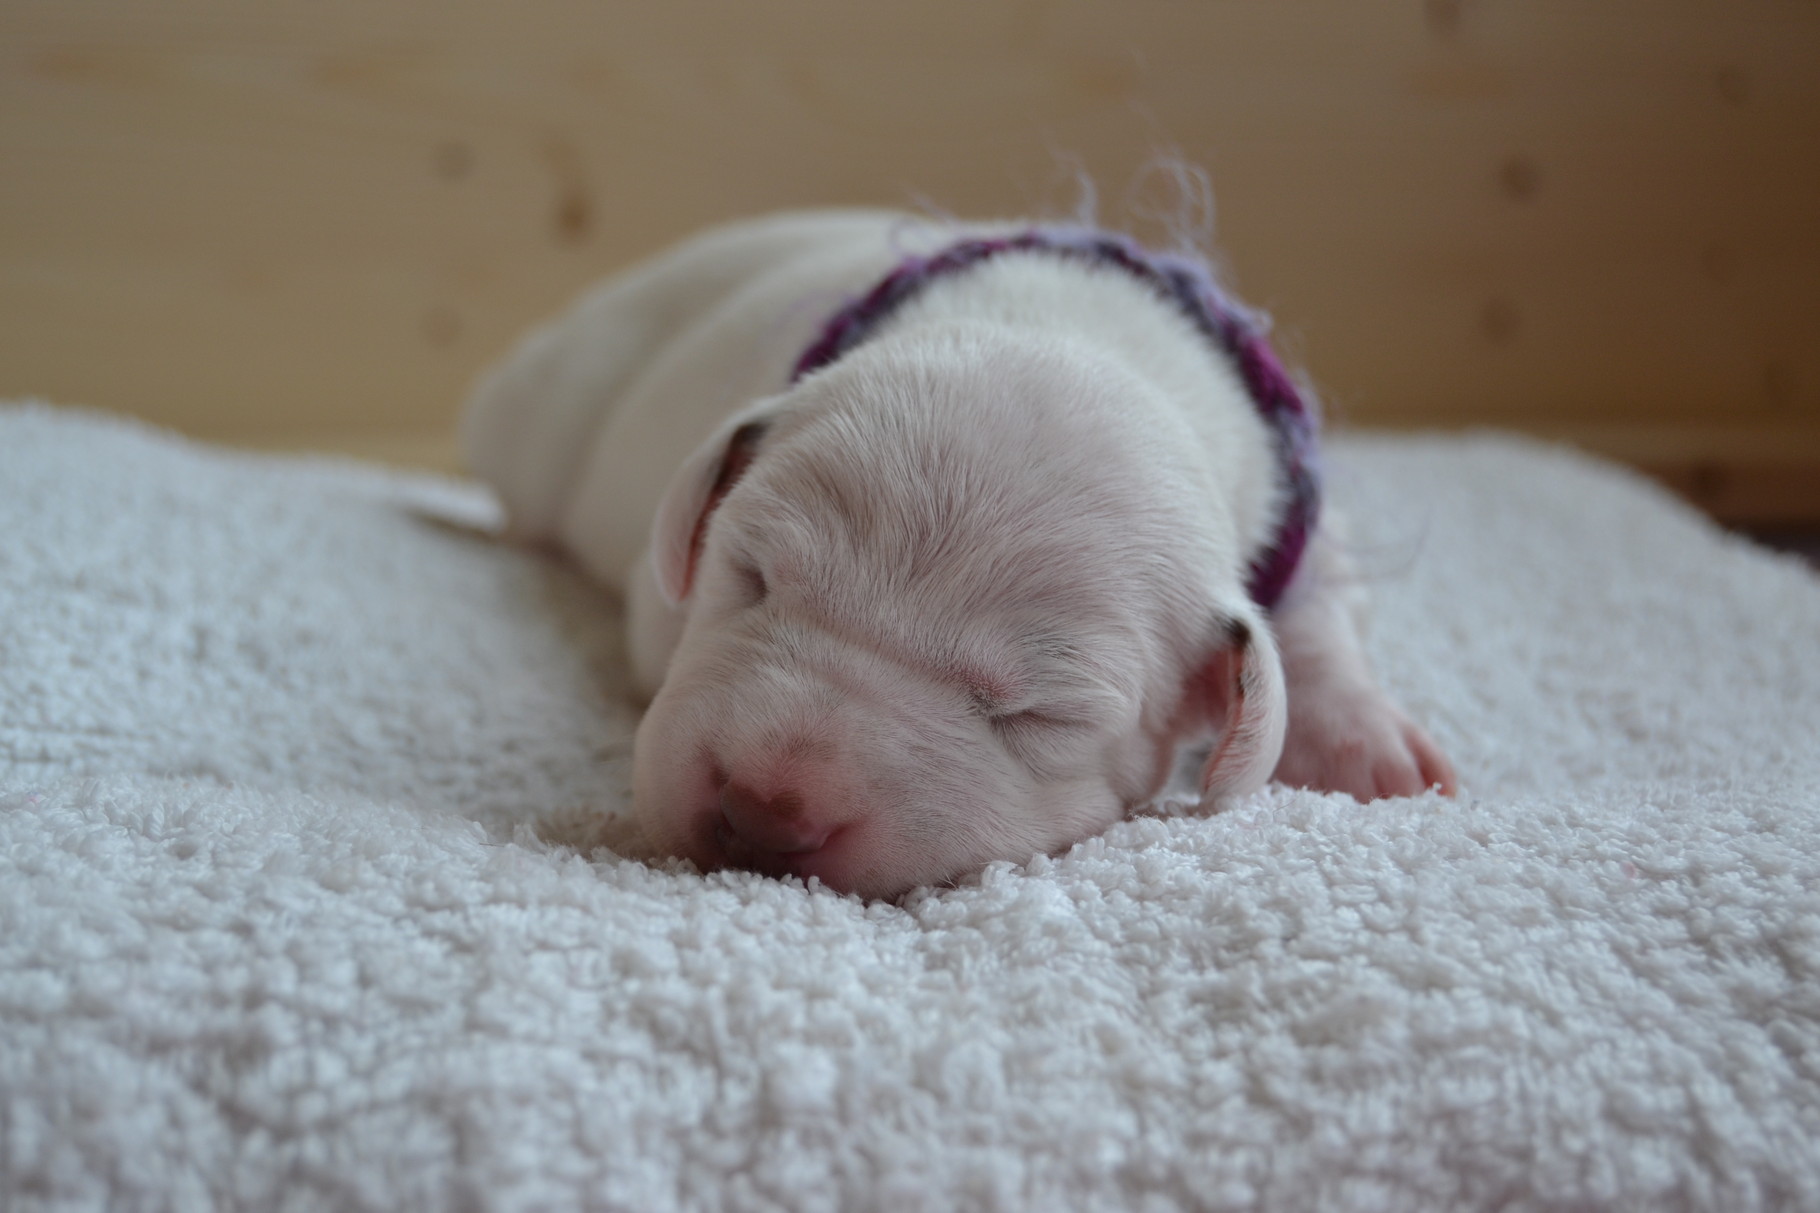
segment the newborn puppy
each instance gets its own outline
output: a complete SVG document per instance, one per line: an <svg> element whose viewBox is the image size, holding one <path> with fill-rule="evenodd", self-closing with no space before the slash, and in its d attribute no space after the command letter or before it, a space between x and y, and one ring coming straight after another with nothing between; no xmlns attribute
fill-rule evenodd
<svg viewBox="0 0 1820 1213"><path fill-rule="evenodd" d="M627 599L634 674L652 700L635 739L633 819L645 853L803 877L873 898L958 878L990 861L1058 851L1105 828L1162 788L1183 745L1208 744L1198 782L1210 802L1253 792L1271 778L1368 799L1454 785L1447 759L1377 689L1360 650L1348 577L1317 531L1312 415L1247 318L1192 261L1156 256L1105 232L1014 224L948 225L880 212L809 212L720 227L610 280L527 340L477 388L463 426L467 459L500 492L516 535L559 545Z"/></svg>

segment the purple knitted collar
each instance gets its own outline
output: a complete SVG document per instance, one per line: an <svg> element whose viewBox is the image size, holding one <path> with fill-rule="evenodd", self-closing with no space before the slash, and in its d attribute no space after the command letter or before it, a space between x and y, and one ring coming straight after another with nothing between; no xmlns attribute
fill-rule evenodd
<svg viewBox="0 0 1820 1213"><path fill-rule="evenodd" d="M1149 285L1178 308L1233 361L1259 413L1273 432L1286 486L1286 505L1273 540L1251 563L1247 588L1252 599L1267 611L1278 603L1301 559L1318 517L1320 492L1316 461L1317 408L1313 399L1299 392L1266 342L1263 324L1220 291L1206 265L1189 257L1151 253L1123 236L1091 229L1034 228L1013 236L960 241L928 257L910 256L865 294L836 311L794 367L792 382L830 364L870 336L889 315L932 280L1011 252L1035 252L1118 266Z"/></svg>

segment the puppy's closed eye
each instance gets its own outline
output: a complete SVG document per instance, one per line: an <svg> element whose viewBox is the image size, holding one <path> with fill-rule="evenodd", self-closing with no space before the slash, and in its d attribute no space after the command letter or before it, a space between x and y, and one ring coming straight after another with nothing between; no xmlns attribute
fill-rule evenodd
<svg viewBox="0 0 1820 1213"><path fill-rule="evenodd" d="M1043 755L1049 748L1066 744L1079 729L1080 723L1077 719L1053 710L1039 707L997 713L988 717L988 722L995 736L1012 751L1027 759Z"/></svg>
<svg viewBox="0 0 1820 1213"><path fill-rule="evenodd" d="M1032 707L997 713L988 717L988 723L994 737L1008 755L1040 776L1069 765L1080 753L1083 723L1080 719L1049 708Z"/></svg>
<svg viewBox="0 0 1820 1213"><path fill-rule="evenodd" d="M1035 707L1012 711L998 712L989 716L989 722L996 731L1014 733L1041 730L1053 731L1070 727L1074 721L1055 712L1042 708Z"/></svg>
<svg viewBox="0 0 1820 1213"><path fill-rule="evenodd" d="M968 682L968 693L974 713L985 720L995 733L1005 739L1029 739L1064 731L1078 723L1076 716L1053 704L1035 703L1015 683L988 679L977 675Z"/></svg>

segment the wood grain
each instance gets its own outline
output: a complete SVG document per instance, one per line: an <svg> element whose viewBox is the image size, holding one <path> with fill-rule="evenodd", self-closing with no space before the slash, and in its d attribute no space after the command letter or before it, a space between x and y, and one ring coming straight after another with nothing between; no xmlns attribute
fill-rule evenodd
<svg viewBox="0 0 1820 1213"><path fill-rule="evenodd" d="M935 204L969 214L1071 209L1077 168L1101 184L1103 215L1159 235L1177 200L1144 163L1171 149L1207 169L1218 187L1218 238L1240 292L1273 312L1285 348L1308 368L1339 417L1361 423L1708 433L1721 447L1773 433L1783 452L1820 451L1820 4L1805 0L1490 3L1476 0L1203 0L850 3L310 2L13 3L0 7L0 391L125 410L207 437L263 442L445 431L475 370L586 282L703 224L772 207L834 203ZM1780 494L1820 519L1820 465L1795 462ZM1743 500L1755 471L1725 463L1717 501Z"/></svg>

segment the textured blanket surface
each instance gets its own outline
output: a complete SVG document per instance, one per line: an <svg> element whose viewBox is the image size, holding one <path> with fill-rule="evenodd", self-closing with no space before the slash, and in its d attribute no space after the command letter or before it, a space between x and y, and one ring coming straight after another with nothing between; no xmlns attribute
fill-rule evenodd
<svg viewBox="0 0 1820 1213"><path fill-rule="evenodd" d="M1274 788L1214 818L1166 804L1060 856L994 866L974 882L873 905L757 876L653 869L593 848L597 824L624 802L633 709L622 703L617 607L550 557L490 541L491 501L467 484L343 463L224 454L96 415L23 407L0 409L0 1208L37 1209L1714 1209L1820 1209L1820 579L1726 535L1628 475L1569 453L1503 439L1354 439L1334 446L1330 479L1376 587L1373 651L1385 680L1458 760L1464 794L1372 804Z"/></svg>

